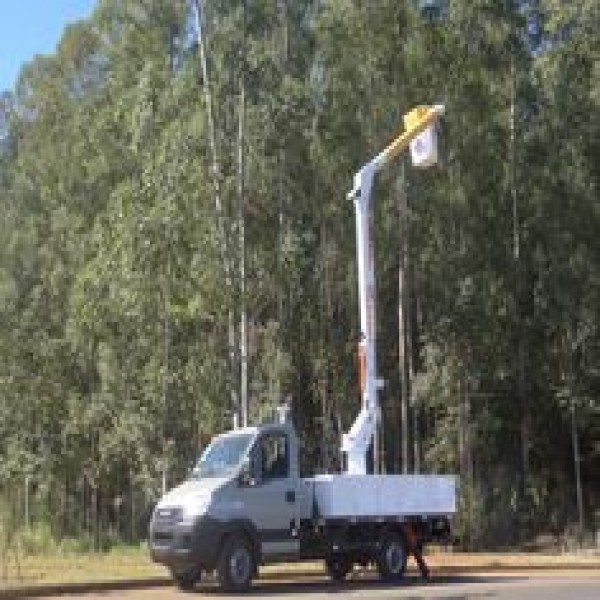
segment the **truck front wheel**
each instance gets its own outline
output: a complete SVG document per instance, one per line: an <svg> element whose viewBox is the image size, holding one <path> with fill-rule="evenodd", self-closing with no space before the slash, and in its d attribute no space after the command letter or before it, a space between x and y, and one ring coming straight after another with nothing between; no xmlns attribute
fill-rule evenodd
<svg viewBox="0 0 600 600"><path fill-rule="evenodd" d="M332 580L339 583L343 581L352 569L353 565L351 559L346 554L337 553L329 556L325 559L325 563L328 574Z"/></svg>
<svg viewBox="0 0 600 600"><path fill-rule="evenodd" d="M224 590L232 592L241 592L249 589L256 569L255 562L251 546L245 537L241 535L234 535L226 539L221 553L217 567L217 572L219 583Z"/></svg>
<svg viewBox="0 0 600 600"><path fill-rule="evenodd" d="M376 558L376 563L377 569L381 578L388 581L400 581L404 576L407 563L407 551L405 542L401 535L394 533L388 533L383 538L378 552Z"/></svg>

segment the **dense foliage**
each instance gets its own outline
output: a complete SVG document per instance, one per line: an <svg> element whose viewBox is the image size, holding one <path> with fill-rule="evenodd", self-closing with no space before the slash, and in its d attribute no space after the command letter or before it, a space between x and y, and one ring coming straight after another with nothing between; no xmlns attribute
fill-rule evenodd
<svg viewBox="0 0 600 600"><path fill-rule="evenodd" d="M148 510L163 488L179 479L211 434L228 427L246 398L253 421L264 417L280 401L289 401L302 436L306 471L337 467L339 434L350 425L358 409L355 350L358 337L353 207L346 199L354 171L399 132L403 113L416 104L446 102L440 167L418 172L402 159L377 180L376 205L379 365L387 384L381 396L385 420L381 460L389 472L403 468L460 474L462 507L458 532L470 546L513 543L540 531L558 534L575 523L592 530L600 502L600 11L595 0L518 2L448 0L440 11L419 10L425 2L319 0L100 0L91 19L67 27L54 55L37 57L23 69L15 91L1 96L0 117L0 488L14 526L46 522L56 537L140 539L145 533ZM408 412L410 444L401 444L402 400ZM197 38L193 7L200 7L203 36Z"/></svg>

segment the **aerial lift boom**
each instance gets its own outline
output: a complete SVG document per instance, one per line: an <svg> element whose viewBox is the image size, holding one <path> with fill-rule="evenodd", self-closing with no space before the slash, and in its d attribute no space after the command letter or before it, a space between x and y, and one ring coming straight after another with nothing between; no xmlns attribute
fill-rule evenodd
<svg viewBox="0 0 600 600"><path fill-rule="evenodd" d="M418 147L419 140L425 145L428 140L419 138L427 134L434 135L432 128L444 112L444 105L435 105L431 107L417 107L404 117L406 129L381 152L359 170L354 177L354 186L348 195L355 205L360 321L361 330L358 348L360 388L362 404L360 412L348 433L342 436L342 450L346 455L346 472L350 474L367 474L367 451L374 439L381 416L376 392L383 385L377 377L376 358L375 285L375 274L372 226L371 195L375 175L410 146L413 151L413 161L419 166L428 166L436 161L428 159L426 147L425 154L415 160L415 156L424 150Z"/></svg>
<svg viewBox="0 0 600 600"><path fill-rule="evenodd" d="M155 508L150 525L150 548L153 559L169 568L179 588L190 590L208 572L216 571L219 583L225 591L242 592L248 590L260 565L323 558L328 573L336 581L341 581L351 572L355 564L373 564L385 581L399 581L404 577L408 556L413 554L423 577L429 573L422 555L422 546L429 542L446 540L450 531L450 519L456 512L456 477L449 475L367 474L367 450L375 435L379 417L375 356L375 281L370 203L374 175L410 144L415 164L422 166L435 163L435 143L434 121L442 114L443 107L419 108L405 116L406 131L356 174L350 198L354 199L356 210L361 329L361 383L362 409L355 423L342 440L348 460L348 473L324 473L310 477L301 477L299 442L293 424L287 420L285 409L280 411L279 422L233 430L217 436L205 450L187 480L164 495Z"/></svg>

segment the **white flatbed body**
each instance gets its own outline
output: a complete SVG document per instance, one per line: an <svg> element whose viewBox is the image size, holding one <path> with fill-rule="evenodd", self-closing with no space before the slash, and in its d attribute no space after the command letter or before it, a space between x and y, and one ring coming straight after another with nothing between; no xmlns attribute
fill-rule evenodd
<svg viewBox="0 0 600 600"><path fill-rule="evenodd" d="M380 518L419 516L452 516L456 511L456 477L449 475L366 475L330 474L304 479L304 483L311 491L305 496L311 501L304 510L314 510L316 505L318 516L325 519Z"/></svg>

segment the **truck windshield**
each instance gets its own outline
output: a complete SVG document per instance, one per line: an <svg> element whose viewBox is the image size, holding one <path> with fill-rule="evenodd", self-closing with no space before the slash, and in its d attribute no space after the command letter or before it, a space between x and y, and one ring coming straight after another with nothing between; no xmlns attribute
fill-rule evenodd
<svg viewBox="0 0 600 600"><path fill-rule="evenodd" d="M225 477L231 475L241 462L253 437L251 434L239 434L219 437L212 441L201 457L192 472L191 478L196 479L208 477Z"/></svg>

